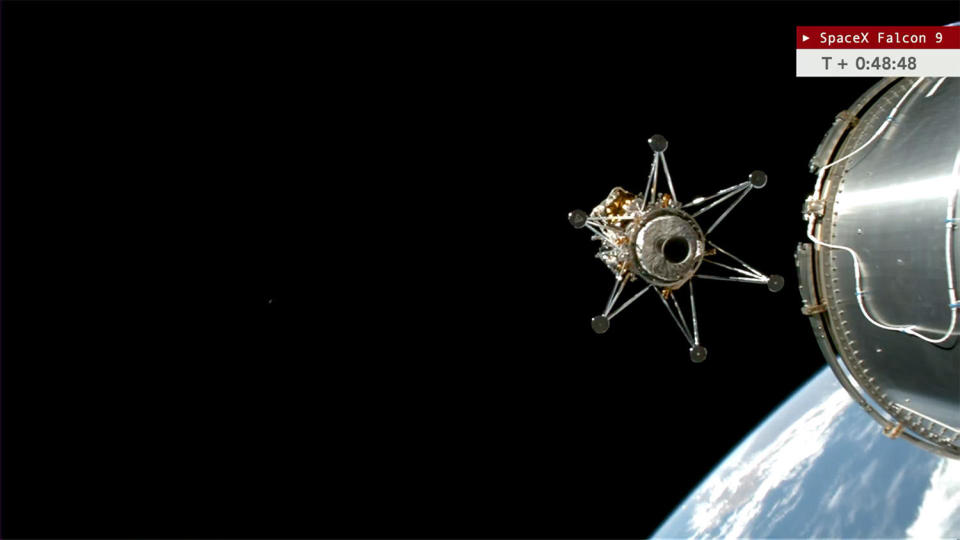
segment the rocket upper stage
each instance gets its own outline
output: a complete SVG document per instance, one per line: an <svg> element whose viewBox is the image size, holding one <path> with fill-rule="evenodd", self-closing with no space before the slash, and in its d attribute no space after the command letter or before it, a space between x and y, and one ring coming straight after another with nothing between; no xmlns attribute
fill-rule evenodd
<svg viewBox="0 0 960 540"><path fill-rule="evenodd" d="M928 450L949 457L960 458L960 350L957 343L957 198L960 180L960 78L890 78L877 83L846 111L841 112L811 161L811 171L818 174L814 192L803 207L810 243L801 244L796 254L805 314L809 317L827 361L845 388L881 425L887 436L904 438Z"/></svg>

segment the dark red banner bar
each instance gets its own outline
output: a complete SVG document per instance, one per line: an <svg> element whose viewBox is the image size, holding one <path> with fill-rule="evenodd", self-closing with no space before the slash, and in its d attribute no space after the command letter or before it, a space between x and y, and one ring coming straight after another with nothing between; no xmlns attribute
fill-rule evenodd
<svg viewBox="0 0 960 540"><path fill-rule="evenodd" d="M797 49L960 49L960 26L797 26Z"/></svg>

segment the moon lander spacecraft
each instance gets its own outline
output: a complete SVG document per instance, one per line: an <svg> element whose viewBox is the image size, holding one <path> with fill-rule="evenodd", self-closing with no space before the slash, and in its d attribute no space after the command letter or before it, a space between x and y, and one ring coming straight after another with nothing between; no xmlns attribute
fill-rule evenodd
<svg viewBox="0 0 960 540"><path fill-rule="evenodd" d="M810 162L810 171L816 174L815 189L802 208L809 242L801 243L795 253L804 313L808 317L828 365L851 396L880 424L885 435L902 438L924 449L950 458L960 458L960 351L957 344L956 252L957 198L960 187L960 78L886 78L875 84L848 109L839 113Z"/></svg>
<svg viewBox="0 0 960 540"><path fill-rule="evenodd" d="M654 153L646 187L640 197L620 187L613 188L607 198L588 214L580 209L569 213L569 221L576 228L587 228L601 244L597 257L608 266L615 276L615 282L602 314L592 317L591 326L596 333L604 333L609 329L610 321L625 308L652 289L678 327L690 346L690 359L700 363L707 357L707 349L701 344L692 278L764 284L773 292L779 291L784 283L782 276L763 274L707 238L751 190L765 187L768 175L759 170L751 173L748 179L705 197L697 197L683 204L677 196L665 157L668 141L661 135L654 135L647 141ZM647 285L617 307L618 301L628 283L639 280ZM725 203L727 207L703 230L696 218ZM676 295L685 285L689 295L689 315L685 314ZM661 168L668 192L658 192ZM704 262L719 274L699 272Z"/></svg>

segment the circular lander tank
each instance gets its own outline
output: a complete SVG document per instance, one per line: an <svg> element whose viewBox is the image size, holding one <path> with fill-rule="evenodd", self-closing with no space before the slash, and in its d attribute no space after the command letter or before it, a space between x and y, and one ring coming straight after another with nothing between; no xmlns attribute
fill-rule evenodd
<svg viewBox="0 0 960 540"><path fill-rule="evenodd" d="M878 422L886 435L907 440L927 450L951 458L960 458L960 348L958 344L957 281L957 195L960 183L960 78L887 78L870 87L848 110L840 112L809 165L817 177L816 188L803 207L809 242L800 243L796 256L804 314L808 316L828 364L849 394Z"/></svg>

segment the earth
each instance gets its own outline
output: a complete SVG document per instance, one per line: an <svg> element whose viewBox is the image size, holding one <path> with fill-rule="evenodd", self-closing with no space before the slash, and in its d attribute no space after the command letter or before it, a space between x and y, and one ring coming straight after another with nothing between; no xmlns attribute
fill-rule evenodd
<svg viewBox="0 0 960 540"><path fill-rule="evenodd" d="M654 537L667 538L711 537L952 538L960 538L960 462L931 454L901 440L891 440L881 434L880 426L853 402L826 367L788 399L723 460L654 533Z"/></svg>

